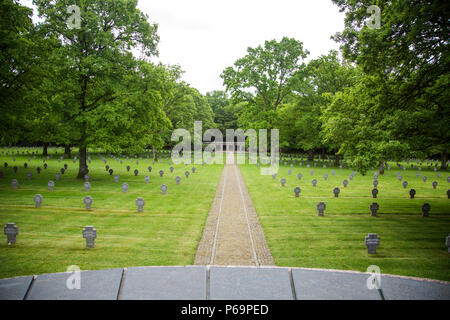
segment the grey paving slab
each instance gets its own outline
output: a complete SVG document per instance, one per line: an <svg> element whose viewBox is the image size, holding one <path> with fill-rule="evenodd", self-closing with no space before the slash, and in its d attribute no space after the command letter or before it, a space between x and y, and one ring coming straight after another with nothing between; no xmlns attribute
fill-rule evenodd
<svg viewBox="0 0 450 320"><path fill-rule="evenodd" d="M292 291L290 281L289 273L287 268L269 268L235 267L210 267L210 300L289 300L293 299Z"/></svg>
<svg viewBox="0 0 450 320"><path fill-rule="evenodd" d="M31 283L33 276L24 276L26 277L21 277L5 279L0 279L0 300L21 300L24 298L27 291Z"/></svg>
<svg viewBox="0 0 450 320"><path fill-rule="evenodd" d="M381 276L381 287L386 300L450 300L450 285L437 282L425 281L387 276Z"/></svg>
<svg viewBox="0 0 450 320"><path fill-rule="evenodd" d="M125 277L120 297L121 300L206 300L206 267L202 266L175 266L173 267L142 267L128 268Z"/></svg>
<svg viewBox="0 0 450 320"><path fill-rule="evenodd" d="M380 300L381 296L376 289L372 290L367 289L366 282L370 275L366 274L313 270L300 269L292 268L292 275L297 298L299 300Z"/></svg>
<svg viewBox="0 0 450 320"><path fill-rule="evenodd" d="M116 299L119 290L123 269L105 269L107 270L85 271L80 271L80 289L67 289L67 279L74 273L60 273L39 275L34 282L27 299L32 300L112 300Z"/></svg>

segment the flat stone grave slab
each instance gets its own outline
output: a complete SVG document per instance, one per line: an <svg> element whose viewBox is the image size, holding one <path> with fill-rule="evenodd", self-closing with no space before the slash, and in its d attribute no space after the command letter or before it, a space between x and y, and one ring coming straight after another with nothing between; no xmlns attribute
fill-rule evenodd
<svg viewBox="0 0 450 320"><path fill-rule="evenodd" d="M125 277L120 297L121 300L206 300L206 267L202 266L174 266L172 267L136 267L128 268Z"/></svg>
<svg viewBox="0 0 450 320"><path fill-rule="evenodd" d="M26 276L24 277L20 277L4 279L0 279L0 300L20 300L24 299L26 293L31 283L33 276Z"/></svg>
<svg viewBox="0 0 450 320"><path fill-rule="evenodd" d="M410 279L390 276L384 276L381 273L381 288L386 300L450 300L450 286L442 283L431 281Z"/></svg>
<svg viewBox="0 0 450 320"><path fill-rule="evenodd" d="M123 269L111 269L91 271L80 271L80 289L68 289L66 284L69 277L75 274L70 272L66 273L43 274L38 276L34 282L27 299L30 300L113 300L117 299L117 295L119 290Z"/></svg>
<svg viewBox="0 0 450 320"><path fill-rule="evenodd" d="M292 300L293 298L289 275L287 268L274 268L238 267L210 267L210 300Z"/></svg>
<svg viewBox="0 0 450 320"><path fill-rule="evenodd" d="M343 272L312 270L292 268L292 274L297 300L381 300L381 296L376 289L370 290L367 287L367 280L371 274ZM383 282L383 276L380 281Z"/></svg>

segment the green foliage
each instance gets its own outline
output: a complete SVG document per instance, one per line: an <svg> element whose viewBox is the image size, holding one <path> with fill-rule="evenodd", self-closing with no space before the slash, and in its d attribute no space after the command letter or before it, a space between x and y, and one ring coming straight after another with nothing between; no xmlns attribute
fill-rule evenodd
<svg viewBox="0 0 450 320"><path fill-rule="evenodd" d="M283 37L280 42L273 40L265 42L264 47L260 46L256 48L247 48L248 54L244 57L239 59L235 62L233 67L226 68L221 75L227 90L231 92L232 97L235 102L247 102L261 111L261 123L268 121L270 127L273 127L273 119L268 119L277 109L282 102L292 91L292 87L295 79L294 75L301 71L305 66L301 61L310 53L306 49L304 51L302 42L292 38ZM253 113L254 109L249 112Z"/></svg>
<svg viewBox="0 0 450 320"><path fill-rule="evenodd" d="M371 76L365 83L373 82L373 87L384 89L379 91L370 89L373 93L365 97L380 105L375 109L379 114L369 112L368 116L373 116L373 130L378 130L374 120L381 114L386 114L392 122L389 139L384 134L381 140L370 140L370 142L384 144L389 140L396 140L402 145L409 148L410 155L434 156L437 152L441 154L444 168L450 143L450 134L447 129L450 118L450 93L448 89L450 65L448 35L450 31L448 20L450 9L447 2L418 0L412 1L400 0L388 2L378 2L350 0L333 0L346 13L345 30L334 37L341 43L344 57L358 64L366 75ZM365 11L370 4L377 4L381 10L381 28L371 29L364 25L370 14ZM371 111L360 107L356 106L362 112ZM374 132L376 137L382 137Z"/></svg>

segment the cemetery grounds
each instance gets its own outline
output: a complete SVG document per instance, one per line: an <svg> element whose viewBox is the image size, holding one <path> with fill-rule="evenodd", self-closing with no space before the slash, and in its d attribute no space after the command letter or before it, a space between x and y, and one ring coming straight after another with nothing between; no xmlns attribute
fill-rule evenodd
<svg viewBox="0 0 450 320"><path fill-rule="evenodd" d="M78 164L69 159L57 161L64 150L48 149L53 158L46 160L48 168L43 170L42 149L38 149L37 157L19 154L13 163L11 155L0 154L0 163L4 176L0 180L0 223L15 222L19 228L18 243L9 248L5 238L0 243L0 278L44 273L63 272L72 264L86 270L139 266L168 265L191 265L222 173L223 165L173 165L175 171L171 174L165 153L162 162L142 159L115 161L103 153L114 173L110 175L105 169L105 164L97 155L97 150L90 150L92 161L89 165L91 189L88 193L83 188L84 180L76 179ZM374 169L363 176L359 173L350 181L349 176L354 169L306 167L306 160L300 168L298 158L293 168L281 164L275 180L269 175L261 175L258 166L246 163L239 166L264 230L265 237L277 266L353 270L365 272L369 265L378 265L383 273L450 281L450 261L445 241L450 232L450 207L446 192L449 187L447 180L448 172L435 172L423 164L420 178L416 177L417 170L408 168L410 164L404 163L405 171L390 163L391 168L378 178L378 198L373 200L371 193ZM96 248L87 250L80 231L89 224L97 229ZM377 233L381 240L376 254L368 255L363 239L369 233ZM138 213L135 201L140 196L146 201L143 212ZM321 200L327 205L323 217L318 216L316 206ZM425 203L432 205L429 217L422 217L421 206ZM43 196L42 208L35 208L33 196L38 193ZM65 163L69 166L59 182L54 180L56 174ZM93 198L92 210L85 209L83 199L87 194ZM369 207L372 202L380 204L377 216L372 218ZM396 176L397 171L409 183L405 189ZM12 190L11 181L15 177L19 182L18 190ZM163 183L168 186L167 194L162 196L160 188ZM49 191L47 184L49 180L55 181L54 191ZM302 189L299 198L295 197L293 189L298 186ZM129 184L129 191L124 193L121 188L123 181ZM410 199L409 191L413 187L417 192L414 199ZM333 192L334 187L340 188L339 198L335 198ZM178 174L181 178L180 185L176 185L175 178ZM121 176L118 184L113 179L114 174ZM187 180L183 174L187 169L191 174ZM349 183L345 189L341 184L345 178ZM27 179L26 172L32 172L32 180ZM287 179L284 188L280 183L281 178ZM147 185L143 179L147 175L151 178ZM439 182L435 190L432 186L433 180ZM14 174L12 166L18 166L18 173ZM317 178L317 186L313 187L311 181ZM162 178L158 173L161 168L165 172ZM135 169L140 170L137 177L132 173ZM42 168L40 175L35 171L38 166ZM297 179L298 172L303 174L302 180ZM424 174L428 177L426 182L421 181ZM193 166L197 169L195 174L190 170ZM328 174L327 181L323 177L324 172ZM4 162L8 162L8 168L3 167ZM71 156L77 155L76 148ZM29 168L23 168L26 161ZM131 167L127 173L126 165Z"/></svg>

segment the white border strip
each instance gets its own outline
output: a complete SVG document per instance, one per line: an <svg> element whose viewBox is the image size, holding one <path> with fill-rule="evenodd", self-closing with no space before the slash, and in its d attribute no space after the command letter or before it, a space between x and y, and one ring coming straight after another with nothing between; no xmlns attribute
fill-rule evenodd
<svg viewBox="0 0 450 320"><path fill-rule="evenodd" d="M224 197L225 188L227 179L227 169L225 165L224 168L224 180L221 198L219 205L219 210L217 218L216 228L214 237L212 250L211 254L210 265L213 265L214 263L214 256L215 258L217 239L218 235L220 218L222 209L222 205Z"/></svg>
<svg viewBox="0 0 450 320"><path fill-rule="evenodd" d="M251 232L251 228L250 228L247 210L246 205L242 191L240 180L238 173L239 168L238 168L236 164L236 168L235 172L238 184L242 202L243 204L245 215L247 223L248 231L250 239L252 251L254 259L254 261L256 265L257 268L259 265L255 249L253 239Z"/></svg>

